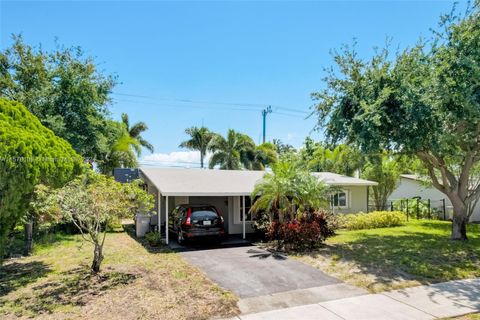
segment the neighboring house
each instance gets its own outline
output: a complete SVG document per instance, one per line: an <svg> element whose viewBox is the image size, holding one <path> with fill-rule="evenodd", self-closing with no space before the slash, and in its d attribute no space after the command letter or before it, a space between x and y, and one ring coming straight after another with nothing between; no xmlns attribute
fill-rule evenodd
<svg viewBox="0 0 480 320"><path fill-rule="evenodd" d="M441 211L443 206L443 202L445 202L446 214L447 219L452 217L452 206L450 201L446 195L434 187L425 180L416 175L410 174L401 174L399 185L389 197L388 200L389 205L393 201L403 199L411 199L415 197L421 197L421 199L426 200L430 199L431 205L432 208L436 208ZM470 221L480 221L480 201L474 210L474 212L471 217Z"/></svg>
<svg viewBox="0 0 480 320"><path fill-rule="evenodd" d="M225 223L225 229L228 234L244 234L253 232L252 221L249 211L251 204L250 196L256 183L262 179L265 171L222 170L180 169L160 168L140 168L139 177L145 182L147 190L156 197L155 210L157 214L152 220L152 225L158 225L158 218L163 229L168 216L177 205L184 204L210 204L216 206L223 216ZM376 182L345 176L327 172L313 174L329 185L338 186L339 192L332 197L335 212L348 213L352 212L367 211L368 199L368 186L376 185Z"/></svg>

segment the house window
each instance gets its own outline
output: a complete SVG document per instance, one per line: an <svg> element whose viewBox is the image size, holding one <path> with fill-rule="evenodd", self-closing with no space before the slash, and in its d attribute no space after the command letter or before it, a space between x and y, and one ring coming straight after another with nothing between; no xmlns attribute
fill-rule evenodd
<svg viewBox="0 0 480 320"><path fill-rule="evenodd" d="M347 192L341 191L343 192L339 192L332 195L330 203L332 207L342 208L346 208L348 207L348 203Z"/></svg>
<svg viewBox="0 0 480 320"><path fill-rule="evenodd" d="M252 221L252 214L249 212L251 208L251 199L249 196L245 196L245 221ZM240 217L239 221L243 222L243 197L240 197Z"/></svg>

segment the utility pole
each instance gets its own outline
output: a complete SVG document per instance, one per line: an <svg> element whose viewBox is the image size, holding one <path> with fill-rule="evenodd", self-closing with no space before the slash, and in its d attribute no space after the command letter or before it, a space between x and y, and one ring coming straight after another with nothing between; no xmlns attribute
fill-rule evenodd
<svg viewBox="0 0 480 320"><path fill-rule="evenodd" d="M262 110L263 124L263 143L265 143L266 139L266 118L267 114L272 113L272 109L271 106L268 106L266 109Z"/></svg>

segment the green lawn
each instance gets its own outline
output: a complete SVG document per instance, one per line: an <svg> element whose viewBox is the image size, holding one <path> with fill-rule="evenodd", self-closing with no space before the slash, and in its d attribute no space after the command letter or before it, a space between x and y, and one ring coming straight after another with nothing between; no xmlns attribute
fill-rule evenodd
<svg viewBox="0 0 480 320"><path fill-rule="evenodd" d="M0 267L0 319L15 319L27 317L54 319L104 319L108 318L137 319L206 319L212 317L228 317L239 313L236 304L237 298L232 294L220 288L209 280L198 270L184 261L179 255L166 249L152 249L137 241L127 233L108 233L105 248L105 257L101 273L97 276L91 275L88 268L90 264L93 251L91 246L82 242L80 236L53 234L43 239L42 243L37 243L33 256L7 260Z"/></svg>
<svg viewBox="0 0 480 320"><path fill-rule="evenodd" d="M365 288L371 292L378 292L386 290L430 283L480 276L480 225L470 225L468 230L469 242L459 242L449 240L450 226L449 222L423 220L414 220L400 227L351 231L339 231L337 235L327 240L326 245L317 251L306 254L297 254L295 257L351 284Z"/></svg>

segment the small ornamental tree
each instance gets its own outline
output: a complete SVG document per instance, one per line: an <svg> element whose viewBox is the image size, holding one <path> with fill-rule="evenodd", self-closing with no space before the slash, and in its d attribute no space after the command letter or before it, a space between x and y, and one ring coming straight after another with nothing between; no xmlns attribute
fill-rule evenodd
<svg viewBox="0 0 480 320"><path fill-rule="evenodd" d="M86 175L76 179L54 193L60 212L65 220L73 223L81 233L84 240L93 244L94 248L93 261L91 267L92 271L96 273L100 271L100 267L103 260L103 247L105 242L106 234L105 227L114 219L132 217L136 213L147 213L154 208L154 200L153 196L147 193L140 188L138 182L123 184L117 182L113 179L89 170Z"/></svg>
<svg viewBox="0 0 480 320"><path fill-rule="evenodd" d="M25 108L22 104L4 99L0 99L0 257L2 256L7 236L17 224L26 218L35 185L41 183L55 187L60 187L82 171L82 159L72 148L68 142L56 136L53 132L42 125L38 119Z"/></svg>

